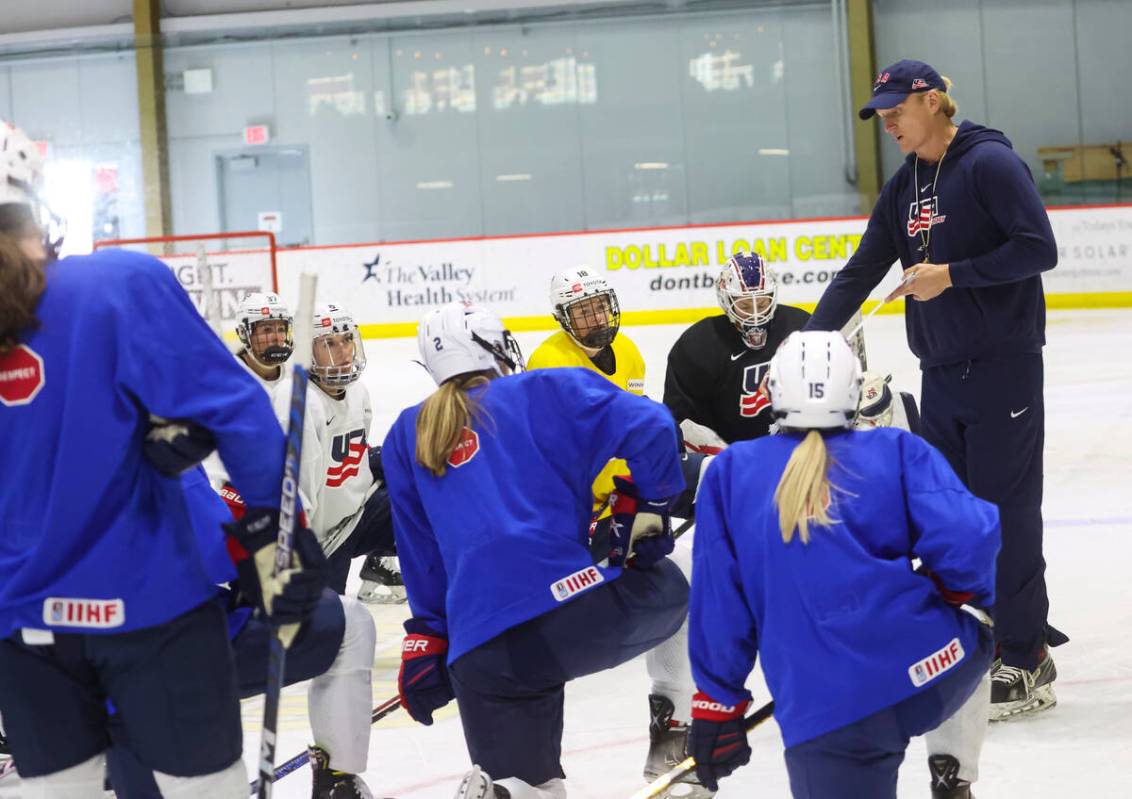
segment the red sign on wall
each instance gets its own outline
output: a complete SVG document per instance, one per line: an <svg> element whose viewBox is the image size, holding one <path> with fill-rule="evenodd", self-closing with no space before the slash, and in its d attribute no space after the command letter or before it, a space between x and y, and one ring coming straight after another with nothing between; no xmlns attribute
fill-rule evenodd
<svg viewBox="0 0 1132 799"><path fill-rule="evenodd" d="M255 125L244 128L244 143L247 145L261 145L267 143L271 137L268 125Z"/></svg>

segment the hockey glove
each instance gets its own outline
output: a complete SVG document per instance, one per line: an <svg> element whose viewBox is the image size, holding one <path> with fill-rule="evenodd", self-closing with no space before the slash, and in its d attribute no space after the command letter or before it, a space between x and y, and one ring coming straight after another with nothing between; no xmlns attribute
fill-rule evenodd
<svg viewBox="0 0 1132 799"><path fill-rule="evenodd" d="M718 780L729 775L737 769L749 762L752 751L747 741L744 716L749 700L734 706L725 706L700 691L693 696L692 709L692 721L688 736L687 751L696 760L696 775L703 786L712 791L718 791Z"/></svg>
<svg viewBox="0 0 1132 799"><path fill-rule="evenodd" d="M934 583L936 588L945 602L955 607L959 607L970 603L974 600L975 596L973 592L965 591L956 591L948 588L937 574L927 567L922 564L916 569L920 573L929 577Z"/></svg>
<svg viewBox="0 0 1132 799"><path fill-rule="evenodd" d="M272 623L280 626L280 635L285 646L289 646L297 633L299 625L311 614L318 603L325 581L323 572L325 557L311 530L298 525L294 533L290 567L275 575L274 568L279 522L278 509L248 508L241 519L225 526L229 554L237 570L239 588L244 595Z"/></svg>
<svg viewBox="0 0 1132 799"><path fill-rule="evenodd" d="M247 509L245 504L240 494L231 483L225 482L219 491L219 495L228 508L234 520L238 521L242 519Z"/></svg>
<svg viewBox="0 0 1132 799"><path fill-rule="evenodd" d="M609 561L611 565L628 565L644 568L654 565L673 551L674 543L669 513L670 500L648 500L641 498L637 487L630 478L614 476L615 491L610 498L610 508L612 517L610 551Z"/></svg>
<svg viewBox="0 0 1132 799"><path fill-rule="evenodd" d="M188 420L170 420L150 414L143 444L143 455L158 472L166 476L176 476L202 462L215 448L215 440L209 430Z"/></svg>
<svg viewBox="0 0 1132 799"><path fill-rule="evenodd" d="M448 644L447 638L436 635L425 624L414 618L410 618L403 624L407 634L403 640L402 659L398 680L400 703L414 720L427 726L433 724L432 713L447 705L455 696L452 688L446 663Z"/></svg>

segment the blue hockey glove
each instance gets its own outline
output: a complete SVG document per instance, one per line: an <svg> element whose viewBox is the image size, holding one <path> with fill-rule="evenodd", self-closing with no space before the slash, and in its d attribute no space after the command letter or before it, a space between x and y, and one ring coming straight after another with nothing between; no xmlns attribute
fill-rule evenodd
<svg viewBox="0 0 1132 799"><path fill-rule="evenodd" d="M609 561L611 565L624 565L646 568L655 564L672 552L674 547L669 511L670 500L648 500L641 498L636 485L627 477L614 476L615 491L610 498L610 508L612 517L610 551Z"/></svg>
<svg viewBox="0 0 1132 799"><path fill-rule="evenodd" d="M170 420L150 414L143 444L143 455L157 471L166 476L176 476L202 462L215 448L215 439L209 430L188 420Z"/></svg>
<svg viewBox="0 0 1132 799"><path fill-rule="evenodd" d="M718 780L729 775L738 768L749 763L752 751L747 741L747 734L744 724L744 716L749 700L734 706L725 706L699 691L693 696L692 709L692 722L689 732L687 746L688 754L695 758L697 778L706 789L713 791L718 791Z"/></svg>
<svg viewBox="0 0 1132 799"><path fill-rule="evenodd" d="M368 455L368 460L375 482L385 482L385 477L381 456L381 446L371 446Z"/></svg>
<svg viewBox="0 0 1132 799"><path fill-rule="evenodd" d="M437 635L421 622L411 617L403 624L407 634L403 640L402 661L398 679L398 687L400 702L414 720L427 726L433 724L432 713L449 703L455 696L451 684L446 663L448 644L448 639Z"/></svg>
<svg viewBox="0 0 1132 799"><path fill-rule="evenodd" d="M318 603L325 581L323 572L325 557L311 530L298 525L294 533L290 567L274 575L274 565L279 522L279 510L263 508L248 508L240 520L224 526L229 554L236 567L240 591L272 623L281 626L284 643L289 644L298 630L298 625L310 615Z"/></svg>

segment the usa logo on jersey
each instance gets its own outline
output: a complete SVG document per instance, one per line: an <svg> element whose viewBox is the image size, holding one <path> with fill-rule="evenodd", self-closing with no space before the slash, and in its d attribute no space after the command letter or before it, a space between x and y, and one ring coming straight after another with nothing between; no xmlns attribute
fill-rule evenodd
<svg viewBox="0 0 1132 799"><path fill-rule="evenodd" d="M740 396L739 405L739 416L750 418L756 416L770 406L769 396L759 390L763 378L769 366L769 361L764 363L749 366L744 369L743 378L743 392Z"/></svg>
<svg viewBox="0 0 1132 799"><path fill-rule="evenodd" d="M916 237L921 231L926 232L933 226L943 223L947 217L938 214L938 196L934 196L929 199L911 202L909 209L907 231L909 237Z"/></svg>
<svg viewBox="0 0 1132 799"><path fill-rule="evenodd" d="M366 442L364 429L357 429L347 434L335 436L332 441L331 452L335 465L328 467L326 483L327 487L339 487L348 479L359 474L361 461L367 456L369 448Z"/></svg>

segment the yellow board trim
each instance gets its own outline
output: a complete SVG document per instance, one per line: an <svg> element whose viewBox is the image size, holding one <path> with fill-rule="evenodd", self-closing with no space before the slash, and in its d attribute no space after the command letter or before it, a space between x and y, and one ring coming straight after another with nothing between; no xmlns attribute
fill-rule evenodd
<svg viewBox="0 0 1132 799"><path fill-rule="evenodd" d="M1047 309L1091 309L1132 307L1132 292L1101 292L1093 293L1046 294ZM621 324L628 326L670 324L691 324L703 318L722 313L718 306L713 307L638 311L626 311L621 314ZM362 336L367 339L411 337L416 335L417 322L402 323L368 324L359 326ZM537 331L558 329L558 323L549 315L508 317L503 320L511 331ZM879 314L903 314L903 304L894 303L876 312ZM812 312L817 303L791 303L796 307ZM873 309L879 300L865 301L862 311L867 313Z"/></svg>

